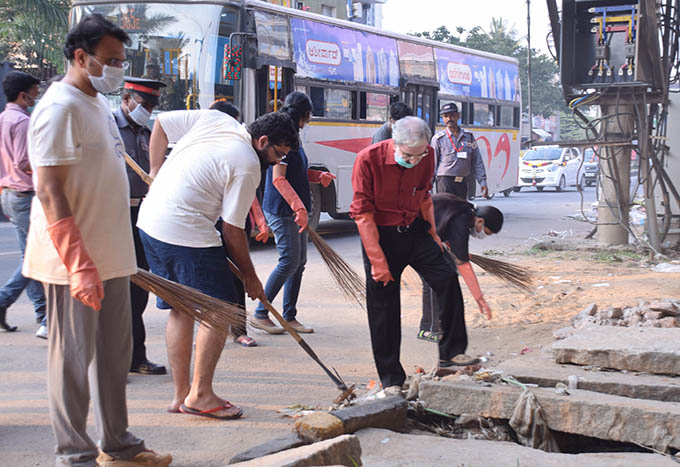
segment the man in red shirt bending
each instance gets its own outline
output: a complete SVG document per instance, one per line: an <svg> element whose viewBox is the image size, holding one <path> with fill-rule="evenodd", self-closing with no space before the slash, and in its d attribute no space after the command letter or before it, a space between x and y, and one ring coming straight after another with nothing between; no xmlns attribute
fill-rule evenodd
<svg viewBox="0 0 680 467"><path fill-rule="evenodd" d="M359 153L354 164L352 178L354 197L349 211L356 222L362 242L367 288L367 309L374 359L385 393L389 395L401 395L401 387L405 380L405 373L400 363L401 324L400 319L400 275L408 264L415 269L435 291L442 310L452 310L455 305L457 283L455 270L442 253L442 243L435 230L433 202L430 193L435 164L433 149L429 145L431 133L426 123L418 117L406 117L394 123L392 139L370 146ZM446 361L455 355L450 355L450 341L444 338L440 344L440 360ZM440 317L445 335L452 325L451 312Z"/></svg>

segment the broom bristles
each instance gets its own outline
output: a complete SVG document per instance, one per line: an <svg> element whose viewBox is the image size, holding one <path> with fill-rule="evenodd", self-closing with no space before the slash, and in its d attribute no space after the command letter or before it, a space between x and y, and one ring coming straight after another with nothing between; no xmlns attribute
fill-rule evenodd
<svg viewBox="0 0 680 467"><path fill-rule="evenodd" d="M533 275L530 271L517 265L510 263L478 255L470 254L469 257L471 262L475 264L494 277L504 282L510 286L525 293L533 293L534 290Z"/></svg>
<svg viewBox="0 0 680 467"><path fill-rule="evenodd" d="M242 328L245 317L245 310L239 306L207 295L193 288L163 278L145 270L139 269L137 273L131 276L130 280L139 287L158 296L169 304L173 309L183 312L199 323L225 333L229 332L230 327Z"/></svg>
<svg viewBox="0 0 680 467"><path fill-rule="evenodd" d="M309 227L308 232L310 238L319 252L331 275L345 297L350 301L358 303L361 307L365 307L366 301L366 293L365 282L347 262L315 231Z"/></svg>

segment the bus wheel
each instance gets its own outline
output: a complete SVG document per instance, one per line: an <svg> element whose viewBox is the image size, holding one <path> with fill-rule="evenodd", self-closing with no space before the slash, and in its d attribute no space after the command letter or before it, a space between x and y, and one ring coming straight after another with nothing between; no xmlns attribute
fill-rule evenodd
<svg viewBox="0 0 680 467"><path fill-rule="evenodd" d="M311 205L311 209L309 213L308 220L308 226L313 229L316 230L318 226L321 212L322 199L321 196L321 185L316 183L310 183Z"/></svg>

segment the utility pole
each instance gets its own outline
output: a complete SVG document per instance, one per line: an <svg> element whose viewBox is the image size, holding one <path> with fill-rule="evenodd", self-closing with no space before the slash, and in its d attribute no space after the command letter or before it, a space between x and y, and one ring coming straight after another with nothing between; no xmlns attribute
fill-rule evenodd
<svg viewBox="0 0 680 467"><path fill-rule="evenodd" d="M530 23L530 0L527 0L527 70L527 81L528 103L528 113L529 135L529 145L530 147L533 140L533 132L532 109L532 89L531 66L531 46Z"/></svg>
<svg viewBox="0 0 680 467"><path fill-rule="evenodd" d="M598 205L598 215L597 238L599 243L610 245L622 245L628 243L629 233L625 226L629 224L630 196L630 168L631 146L615 146L602 148L599 162L600 170L599 182L600 186ZM634 126L633 115L634 109L632 105L602 105L601 109L604 120L604 141L611 140L632 140Z"/></svg>

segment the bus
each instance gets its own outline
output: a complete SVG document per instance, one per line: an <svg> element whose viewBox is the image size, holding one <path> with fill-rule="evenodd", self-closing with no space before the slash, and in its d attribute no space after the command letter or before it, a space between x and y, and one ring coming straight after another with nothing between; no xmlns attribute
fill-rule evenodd
<svg viewBox="0 0 680 467"><path fill-rule="evenodd" d="M520 143L520 111L521 95L517 61L512 58L415 37L254 0L231 1L217 0L158 0L150 1L74 0L70 14L71 25L88 13L100 13L125 30L133 41L126 51L129 64L128 75L161 80L167 84L156 112L180 109L207 108L215 99L225 99L240 107L245 123L279 107L284 96L295 90L305 92L313 102L313 119L300 134L311 168L332 172L337 177L327 189L313 183L310 225L315 228L322 211L337 219L346 218L352 198L351 173L356 154L371 143L372 134L387 120L390 103L404 101L435 130L443 129L438 109L446 102L456 102L461 110L461 126L476 136L487 171L489 193L510 193L517 180Z"/></svg>

